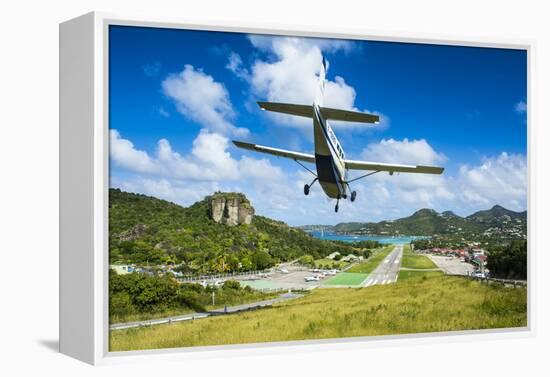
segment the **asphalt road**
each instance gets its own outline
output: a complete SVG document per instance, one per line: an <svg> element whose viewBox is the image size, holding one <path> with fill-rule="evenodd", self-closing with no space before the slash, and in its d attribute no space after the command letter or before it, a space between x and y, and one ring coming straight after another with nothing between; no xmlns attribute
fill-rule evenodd
<svg viewBox="0 0 550 377"><path fill-rule="evenodd" d="M403 251L403 245L397 245L392 251L379 265L368 277L361 285L365 287L376 285L395 283L397 280L402 259Z"/></svg>
<svg viewBox="0 0 550 377"><path fill-rule="evenodd" d="M225 315L232 314L244 311L252 310L273 305L273 304L301 297L304 295L292 293L285 293L276 298L268 300L221 308L201 313L192 313L178 316L149 320L114 324L110 325L110 330L115 330L146 326L169 323L190 320L195 320L217 315Z"/></svg>

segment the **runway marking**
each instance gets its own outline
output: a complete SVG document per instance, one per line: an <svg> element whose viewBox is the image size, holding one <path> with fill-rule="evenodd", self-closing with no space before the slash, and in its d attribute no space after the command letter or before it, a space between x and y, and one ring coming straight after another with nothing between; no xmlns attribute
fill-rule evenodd
<svg viewBox="0 0 550 377"><path fill-rule="evenodd" d="M387 259L383 262L386 263L390 262L389 261L389 259Z"/></svg>
<svg viewBox="0 0 550 377"><path fill-rule="evenodd" d="M386 284L387 280L385 280L387 279L383 280L382 285Z"/></svg>
<svg viewBox="0 0 550 377"><path fill-rule="evenodd" d="M397 259L394 261L394 265L395 264L399 263L399 259Z"/></svg>
<svg viewBox="0 0 550 377"><path fill-rule="evenodd" d="M370 286L373 282L372 279L370 280L368 280L366 284L366 287Z"/></svg>

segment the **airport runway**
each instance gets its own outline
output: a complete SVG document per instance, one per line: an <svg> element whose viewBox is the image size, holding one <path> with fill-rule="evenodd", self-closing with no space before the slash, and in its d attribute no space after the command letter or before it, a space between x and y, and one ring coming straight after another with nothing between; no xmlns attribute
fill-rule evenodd
<svg viewBox="0 0 550 377"><path fill-rule="evenodd" d="M395 283L397 280L402 259L403 251L403 244L397 245L394 249L379 265L368 277L361 285L365 287L376 285Z"/></svg>

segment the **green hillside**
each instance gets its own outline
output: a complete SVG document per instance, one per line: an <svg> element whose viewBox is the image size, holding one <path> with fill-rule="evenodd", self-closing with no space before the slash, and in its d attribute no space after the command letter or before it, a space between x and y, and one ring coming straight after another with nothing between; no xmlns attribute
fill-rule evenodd
<svg viewBox="0 0 550 377"><path fill-rule="evenodd" d="M319 259L335 251L345 255L357 251L355 247L344 243L316 239L302 230L290 227L284 223L259 216L254 216L251 224L229 226L213 221L209 213L210 196L186 208L170 202L143 195L129 193L116 189L110 189L109 194L110 263L134 263L144 265L175 264L178 270L187 273L225 272L262 269L269 267L278 262L291 260L307 254ZM250 206L243 194L231 193L217 193L212 197L240 198L246 202L241 205Z"/></svg>
<svg viewBox="0 0 550 377"><path fill-rule="evenodd" d="M478 235L489 237L495 236L509 238L525 238L527 226L527 212L514 212L497 205L488 210L478 212L466 217L459 216L450 211L439 213L432 209L421 209L410 216L392 221L357 223L341 223L334 226L331 230L340 233L393 235L397 234L406 235L424 235L428 236L437 235L463 235L467 236Z"/></svg>
<svg viewBox="0 0 550 377"><path fill-rule="evenodd" d="M506 216L510 217L512 219L526 219L526 212L515 212L498 205L496 205L488 210L479 211L467 217L467 219L473 221L481 223L489 223L497 221L502 218Z"/></svg>

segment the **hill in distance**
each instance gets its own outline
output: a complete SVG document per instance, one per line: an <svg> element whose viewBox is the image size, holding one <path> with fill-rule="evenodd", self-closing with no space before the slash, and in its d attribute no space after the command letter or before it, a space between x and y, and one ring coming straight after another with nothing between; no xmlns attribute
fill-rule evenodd
<svg viewBox="0 0 550 377"><path fill-rule="evenodd" d="M409 216L392 221L370 222L356 222L340 223L334 226L324 226L324 230L329 230L339 233L368 234L375 235L416 235L421 236L444 235L480 235L488 237L496 236L510 238L525 238L527 226L527 211L515 212L496 205L490 209L476 212L466 217L462 217L450 211L438 212L432 209L421 209ZM302 229L310 230L319 228L306 225Z"/></svg>

